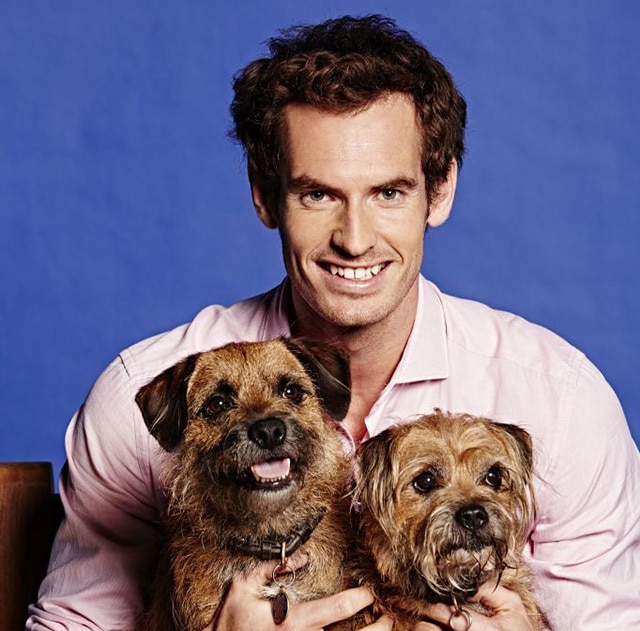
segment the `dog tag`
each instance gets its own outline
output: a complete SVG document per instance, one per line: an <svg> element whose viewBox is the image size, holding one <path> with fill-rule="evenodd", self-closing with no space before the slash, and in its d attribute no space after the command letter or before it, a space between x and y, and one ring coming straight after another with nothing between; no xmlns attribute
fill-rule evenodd
<svg viewBox="0 0 640 631"><path fill-rule="evenodd" d="M279 588L279 592L275 596L271 597L271 607L272 617L275 624L279 625L283 623L288 613L289 605L288 598L283 588L291 586L295 580L296 576L295 570L287 565L286 550L286 542L281 542L281 556L280 563L272 570L272 582Z"/></svg>
<svg viewBox="0 0 640 631"><path fill-rule="evenodd" d="M272 617L275 624L278 625L282 624L286 618L289 606L288 599L285 592L281 591L271 598L271 605Z"/></svg>

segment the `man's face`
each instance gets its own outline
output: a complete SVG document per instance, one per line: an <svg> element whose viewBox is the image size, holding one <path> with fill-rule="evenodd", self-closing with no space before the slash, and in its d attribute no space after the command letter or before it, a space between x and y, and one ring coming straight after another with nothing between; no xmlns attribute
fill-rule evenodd
<svg viewBox="0 0 640 631"><path fill-rule="evenodd" d="M287 156L279 215L273 218L257 200L258 214L267 225L279 228L282 240L284 261L292 286L296 315L319 319L333 326L358 327L374 324L401 313L413 317L417 296L417 280L423 256L423 238L428 219L428 203L421 163L421 142L413 103L401 95L392 95L357 113L331 113L304 105L290 105L285 109L283 131ZM437 213L429 215L429 223L441 223L447 217Z"/></svg>

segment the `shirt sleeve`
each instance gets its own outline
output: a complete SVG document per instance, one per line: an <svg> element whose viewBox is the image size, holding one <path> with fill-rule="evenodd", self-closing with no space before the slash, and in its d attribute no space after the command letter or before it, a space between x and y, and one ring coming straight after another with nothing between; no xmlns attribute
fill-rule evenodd
<svg viewBox="0 0 640 631"><path fill-rule="evenodd" d="M137 411L129 378L122 361L118 358L99 378L82 407L72 420L66 436L67 462L60 478L60 491L66 515L54 543L47 576L41 586L37 603L31 606L26 630L133 630L141 607L144 590L151 573L158 537L158 485L151 461L151 452L155 447Z"/></svg>
<svg viewBox="0 0 640 631"><path fill-rule="evenodd" d="M537 576L540 600L554 630L606 631L640 629L640 458L619 403L614 393L594 366L584 359L580 368L577 384L568 384L561 417L551 442L543 443L544 452L552 455L538 482L538 517L530 542L530 562Z"/></svg>

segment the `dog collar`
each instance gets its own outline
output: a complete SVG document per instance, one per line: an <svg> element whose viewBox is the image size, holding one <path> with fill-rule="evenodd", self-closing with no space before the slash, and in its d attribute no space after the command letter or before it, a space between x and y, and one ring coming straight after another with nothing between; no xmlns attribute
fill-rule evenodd
<svg viewBox="0 0 640 631"><path fill-rule="evenodd" d="M286 540L263 540L253 541L248 538L235 538L231 539L227 542L227 546L230 550L257 557L263 560L272 560L281 559L283 554L283 543L284 545L284 556L288 557L294 553L297 549L309 539L311 535L322 519L325 511L323 510L306 528L294 529Z"/></svg>

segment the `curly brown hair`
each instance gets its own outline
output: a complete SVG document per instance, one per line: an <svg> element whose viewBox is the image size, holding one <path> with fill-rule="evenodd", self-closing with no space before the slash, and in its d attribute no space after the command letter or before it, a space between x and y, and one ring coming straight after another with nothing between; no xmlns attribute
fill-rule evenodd
<svg viewBox="0 0 640 631"><path fill-rule="evenodd" d="M464 132L466 120L466 103L443 64L429 53L415 38L389 18L379 15L369 15L362 17L345 16L315 25L295 26L280 32L280 36L267 41L271 56L253 61L233 77L234 98L230 108L234 123L231 135L242 143L245 149L250 177L261 189L273 212L279 199L284 152L281 131L282 114L286 105L293 103L306 104L334 112L348 112L363 109L374 101L391 93L403 93L411 98L416 107L423 138L423 168L429 200L436 191L439 183L446 179L452 159L461 166L464 152Z"/></svg>

